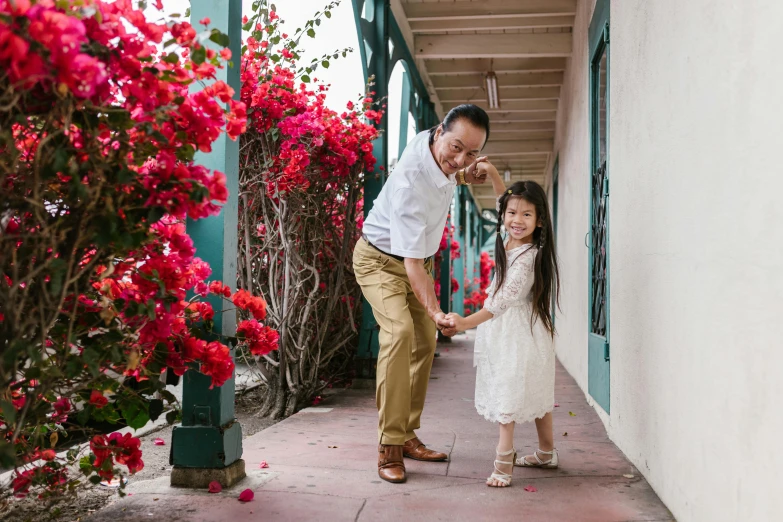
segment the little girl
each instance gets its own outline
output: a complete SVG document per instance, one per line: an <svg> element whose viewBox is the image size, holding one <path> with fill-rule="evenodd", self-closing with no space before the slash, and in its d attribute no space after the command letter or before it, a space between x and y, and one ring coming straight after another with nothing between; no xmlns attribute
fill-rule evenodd
<svg viewBox="0 0 783 522"><path fill-rule="evenodd" d="M486 166L497 195L498 224L495 251L496 272L482 310L465 318L455 313L449 314L459 332L477 327L474 362L477 369L475 403L478 413L491 422L498 422L500 435L493 474L486 481L493 488L510 486L514 464L524 467L558 468L558 458L553 439L552 412L554 405L555 354L553 347L554 327L551 314L552 298L558 295L559 277L551 221L546 194L538 184L532 181L518 182L506 188L496 169L487 162ZM535 420L538 436L539 449L530 455L517 459L513 441L515 423ZM505 245L501 233L501 223L506 231Z"/></svg>

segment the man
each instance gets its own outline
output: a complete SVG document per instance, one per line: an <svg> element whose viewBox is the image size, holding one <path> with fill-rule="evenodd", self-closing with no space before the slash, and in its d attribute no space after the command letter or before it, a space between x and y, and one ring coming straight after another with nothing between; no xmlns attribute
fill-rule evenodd
<svg viewBox="0 0 783 522"><path fill-rule="evenodd" d="M354 248L353 263L356 277L380 327L376 401L379 413L379 451L378 470L380 478L393 483L405 482L406 478L403 456L423 461L444 461L448 455L428 449L413 432L419 428L436 344L436 328L449 337L455 334L454 324L439 307L432 278L433 256L437 252L457 184L483 183L487 175L478 173L475 165L484 158L477 157L489 137L489 118L482 109L474 105L461 105L451 110L440 125L417 135L406 148L393 172L387 180L364 223L363 236Z"/></svg>

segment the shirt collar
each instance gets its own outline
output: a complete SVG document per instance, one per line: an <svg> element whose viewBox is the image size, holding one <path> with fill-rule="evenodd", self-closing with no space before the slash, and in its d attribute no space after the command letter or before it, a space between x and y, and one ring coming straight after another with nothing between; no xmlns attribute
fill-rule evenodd
<svg viewBox="0 0 783 522"><path fill-rule="evenodd" d="M456 185L456 174L453 174L447 177L437 164L433 156L429 146L429 131L425 131L421 134L424 134L421 144L422 149L421 154L423 158L424 166L438 188L443 188L449 185Z"/></svg>

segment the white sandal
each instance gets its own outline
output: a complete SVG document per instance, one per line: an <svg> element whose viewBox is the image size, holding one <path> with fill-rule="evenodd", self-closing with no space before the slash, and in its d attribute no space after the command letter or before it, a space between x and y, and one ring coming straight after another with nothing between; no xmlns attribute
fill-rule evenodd
<svg viewBox="0 0 783 522"><path fill-rule="evenodd" d="M558 454L556 448L550 451L544 451L537 449L532 455L528 455L515 460L515 465L521 467L530 467L548 469L554 469L558 468ZM552 457L548 460L544 461L539 458L539 453L543 455L549 455ZM536 462L532 463L526 459L531 456L535 458Z"/></svg>
<svg viewBox="0 0 783 522"><path fill-rule="evenodd" d="M516 450L513 448L505 452L499 452L496 450L496 457L513 455L511 461L503 461L496 459L494 461L494 466L495 472L493 472L487 480L495 480L501 483L504 486L494 486L488 483L488 487L507 487L511 485L512 475L503 472L498 468L497 464L512 464L512 473L513 471L513 464L516 460Z"/></svg>

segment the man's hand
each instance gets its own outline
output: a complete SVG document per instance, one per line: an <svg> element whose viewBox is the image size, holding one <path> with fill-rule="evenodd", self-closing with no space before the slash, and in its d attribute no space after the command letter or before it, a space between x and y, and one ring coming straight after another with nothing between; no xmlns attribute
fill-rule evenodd
<svg viewBox="0 0 783 522"><path fill-rule="evenodd" d="M438 330L442 330L446 328L454 328L455 326L453 320L449 319L446 314L439 310L432 318L436 325Z"/></svg>
<svg viewBox="0 0 783 522"><path fill-rule="evenodd" d="M476 159L477 160L465 169L465 178L468 183L475 184L482 184L487 180L487 176L489 172L488 167L489 164L487 156L483 156Z"/></svg>

